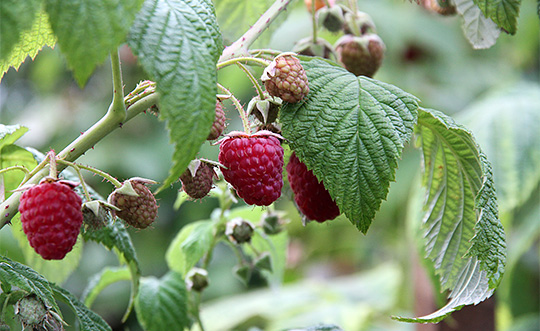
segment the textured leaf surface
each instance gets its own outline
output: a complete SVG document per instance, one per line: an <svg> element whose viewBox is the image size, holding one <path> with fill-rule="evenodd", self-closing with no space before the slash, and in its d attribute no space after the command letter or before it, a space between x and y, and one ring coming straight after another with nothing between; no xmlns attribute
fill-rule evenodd
<svg viewBox="0 0 540 331"><path fill-rule="evenodd" d="M161 118L166 121L171 142L175 145L172 166L168 177L164 182L162 187L166 187L176 181L196 155L200 147L206 140L215 116L216 84L216 63L222 48L221 36L216 21L211 0L148 0L144 4L131 30L128 42L145 70L157 83L157 88L160 94L160 110Z"/></svg>
<svg viewBox="0 0 540 331"><path fill-rule="evenodd" d="M432 110L420 110L418 121L418 131L423 152L424 166L423 184L427 187L424 220L426 255L432 262L442 287L451 291L448 304L435 313L414 319L398 318L403 321L414 322L436 322L441 320L448 314L459 309L464 305L477 304L492 295L504 272L506 256L506 244L504 230L498 218L498 210L491 166L477 145L470 132L442 113Z"/></svg>
<svg viewBox="0 0 540 331"><path fill-rule="evenodd" d="M289 142L299 159L305 163L323 183L343 213L364 233L368 230L372 220L382 201L386 198L390 181L394 180L398 159L405 144L410 140L416 120L418 104L416 98L394 86L364 77L357 77L344 69L320 60L302 61L309 80L310 92L305 100L296 104L285 104L280 114L283 130L283 135Z"/></svg>
<svg viewBox="0 0 540 331"><path fill-rule="evenodd" d="M86 306L91 307L93 302L102 290L108 286L118 281L131 280L131 275L129 269L124 267L105 267L102 271L91 278L81 297L83 301Z"/></svg>
<svg viewBox="0 0 540 331"><path fill-rule="evenodd" d="M153 277L141 279L141 283L138 296L135 305L138 319L145 330L151 331L174 330L183 330L189 326L190 322L187 313L188 308L187 303L187 293L184 281L181 275L173 271L169 271L163 278L159 279Z"/></svg>
<svg viewBox="0 0 540 331"><path fill-rule="evenodd" d="M493 166L494 177L501 211L511 211L525 203L540 182L540 85L536 83L522 83L500 90L496 90L463 111L464 115L461 119L473 133Z"/></svg>
<svg viewBox="0 0 540 331"><path fill-rule="evenodd" d="M504 29L509 33L513 35L517 32L517 19L519 15L519 11L521 3L521 0L474 0L474 2L482 11L485 16L490 18L500 27Z"/></svg>
<svg viewBox="0 0 540 331"><path fill-rule="evenodd" d="M169 268L184 276L189 272L211 247L213 238L213 223L210 221L198 221L185 226L177 235L169 247L166 254L166 261Z"/></svg>
<svg viewBox="0 0 540 331"><path fill-rule="evenodd" d="M88 308L81 302L72 294L66 290L60 287L55 284L51 283L51 286L54 292L56 297L60 300L66 303L71 308L78 318L81 331L112 331L111 327L97 314Z"/></svg>
<svg viewBox="0 0 540 331"><path fill-rule="evenodd" d="M30 29L22 32L18 42L13 47L8 56L0 62L0 80L10 67L18 69L28 56L32 59L34 59L38 52L45 46L53 47L56 42L56 38L53 33L49 23L48 15L42 10L37 12ZM19 1L22 3L25 1Z"/></svg>
<svg viewBox="0 0 540 331"><path fill-rule="evenodd" d="M36 12L39 7L39 2L36 0L30 0L26 1L0 1L0 60L4 60L9 54L15 45L20 39L21 34L26 30L31 28Z"/></svg>
<svg viewBox="0 0 540 331"><path fill-rule="evenodd" d="M462 26L466 37L475 49L484 49L493 46L498 38L500 31L496 23L489 18L486 18L478 6L474 2L474 0L454 0L458 13L463 17L463 24Z"/></svg>
<svg viewBox="0 0 540 331"><path fill-rule="evenodd" d="M6 283L25 291L35 294L42 299L45 304L53 308L56 312L60 312L58 305L56 303L51 285L45 278L30 268L17 262L13 261L6 257L0 255L0 283Z"/></svg>
<svg viewBox="0 0 540 331"><path fill-rule="evenodd" d="M118 0L114 1L102 0L73 0L69 1L55 0L46 0L46 10L50 18L51 27L58 39L58 45L66 58L69 66L73 71L78 84L83 86L98 64L102 63L112 51L116 49L124 40L143 0Z"/></svg>
<svg viewBox="0 0 540 331"><path fill-rule="evenodd" d="M28 128L18 125L8 125L0 124L0 148L1 148L6 145L12 144L28 131Z"/></svg>

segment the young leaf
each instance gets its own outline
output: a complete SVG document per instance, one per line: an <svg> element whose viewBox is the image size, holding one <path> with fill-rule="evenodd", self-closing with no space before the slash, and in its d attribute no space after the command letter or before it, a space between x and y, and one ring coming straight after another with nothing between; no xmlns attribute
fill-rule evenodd
<svg viewBox="0 0 540 331"><path fill-rule="evenodd" d="M0 149L4 146L12 144L22 136L28 131L28 128L18 125L8 125L0 124Z"/></svg>
<svg viewBox="0 0 540 331"><path fill-rule="evenodd" d="M189 272L211 247L213 238L213 223L210 221L198 221L185 226L177 235L168 248L166 255L166 261L169 268L174 271L184 276Z"/></svg>
<svg viewBox="0 0 540 331"><path fill-rule="evenodd" d="M496 198L490 164L480 150L470 132L457 124L449 117L438 111L423 109L419 112L418 131L424 159L424 171L423 182L427 189L425 206L426 210L423 220L425 232L425 247L428 258L432 261L436 273L439 277L442 289L451 291L447 305L430 315L412 319L397 317L398 320L410 322L438 322L451 312L458 310L464 305L477 304L492 295L504 272L506 255L506 246L504 230L498 218Z"/></svg>
<svg viewBox="0 0 540 331"><path fill-rule="evenodd" d="M60 48L65 56L69 67L73 70L75 78L80 86L84 85L98 64L102 63L112 51L116 49L124 40L142 3L142 0L118 0L113 2L105 0L74 0L70 1L54 0L46 0L46 10L49 16L52 29L57 37Z"/></svg>
<svg viewBox="0 0 540 331"><path fill-rule="evenodd" d="M97 314L88 308L74 296L69 292L53 283L50 283L51 286L54 292L56 298L66 303L70 307L77 317L79 321L81 331L112 331L111 327Z"/></svg>
<svg viewBox="0 0 540 331"><path fill-rule="evenodd" d="M181 175L198 152L200 147L206 140L215 116L216 88L216 63L222 49L221 38L211 2L207 0L146 0L130 32L128 42L145 70L156 82L160 97L160 110L161 118L166 121L171 142L175 145L172 166L168 177L163 183L162 188L172 184Z"/></svg>
<svg viewBox="0 0 540 331"><path fill-rule="evenodd" d="M479 7L475 4L474 0L454 0L458 13L463 17L463 29L466 37L475 49L484 49L493 46L498 38L500 31L496 23L489 18L485 17Z"/></svg>
<svg viewBox="0 0 540 331"><path fill-rule="evenodd" d="M18 42L13 47L8 56L0 62L0 80L10 67L12 67L17 70L25 60L28 55L32 60L44 46L54 46L56 39L50 27L48 17L44 10L37 11L32 25L30 29L22 32Z"/></svg>
<svg viewBox="0 0 540 331"><path fill-rule="evenodd" d="M521 0L474 0L474 2L482 11L485 17L491 18L499 27L504 29L508 34L514 35L517 30L517 20L521 3Z"/></svg>
<svg viewBox="0 0 540 331"><path fill-rule="evenodd" d="M131 280L131 275L129 269L124 267L106 267L99 273L93 276L89 281L87 286L83 292L81 298L84 303L87 307L91 307L93 302L102 290L108 286L116 282L120 281Z"/></svg>
<svg viewBox="0 0 540 331"><path fill-rule="evenodd" d="M529 198L540 182L540 85L536 83L521 83L501 90L496 90L464 110L461 119L474 134L476 139L492 164L499 204L501 212L508 212L523 205Z"/></svg>
<svg viewBox="0 0 540 331"><path fill-rule="evenodd" d="M39 2L36 0L32 0L28 1L4 1L0 2L0 60L5 60L15 45L20 39L21 34L32 26L36 11L39 7Z"/></svg>
<svg viewBox="0 0 540 331"><path fill-rule="evenodd" d="M187 293L184 281L181 275L173 271L169 271L166 275L159 279L153 277L147 278L142 278L138 295L135 304L138 319L145 330L150 331L175 330L183 330L191 325L188 316Z"/></svg>
<svg viewBox="0 0 540 331"><path fill-rule="evenodd" d="M27 266L11 260L4 256L0 255L0 283L6 283L28 292L36 294L46 305L53 308L58 313L60 312L59 308L54 298L53 291L49 282L42 276Z"/></svg>
<svg viewBox="0 0 540 331"><path fill-rule="evenodd" d="M341 210L362 232L366 233L376 212L387 195L390 182L394 180L398 159L405 144L410 140L416 120L418 104L416 98L394 86L361 76L357 77L344 69L320 60L302 61L309 80L310 92L305 100L295 104L285 104L280 114L283 134L301 161L305 163L323 183Z"/></svg>

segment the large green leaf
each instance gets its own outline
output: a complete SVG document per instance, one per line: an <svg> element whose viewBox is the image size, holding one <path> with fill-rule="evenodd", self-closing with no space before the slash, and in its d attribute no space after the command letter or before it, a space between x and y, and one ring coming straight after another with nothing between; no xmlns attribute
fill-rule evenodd
<svg viewBox="0 0 540 331"><path fill-rule="evenodd" d="M166 275L159 279L153 277L141 279L141 283L138 295L135 304L138 319L145 330L150 331L175 330L183 330L191 324L188 316L187 293L184 281L181 275L173 271L169 271Z"/></svg>
<svg viewBox="0 0 540 331"><path fill-rule="evenodd" d="M358 78L344 69L320 60L302 61L309 80L310 92L304 101L294 104L285 104L280 114L283 134L301 161L305 163L324 184L343 213L363 232L367 231L382 201L387 195L390 182L394 180L398 159L405 144L410 140L416 120L418 104L416 98L394 86L362 76Z"/></svg>
<svg viewBox="0 0 540 331"><path fill-rule="evenodd" d="M190 161L194 158L207 137L215 116L216 88L216 63L222 48L221 38L210 0L146 0L131 30L128 42L145 70L157 83L157 88L160 94L160 110L161 118L166 121L171 142L175 145L172 166L168 177L164 182L162 188L171 184L183 173Z"/></svg>
<svg viewBox="0 0 540 331"><path fill-rule="evenodd" d="M213 223L210 221L198 221L185 226L177 235L168 248L166 255L166 261L169 268L174 271L184 276L188 273L190 269L194 267L197 263L211 247L213 238Z"/></svg>
<svg viewBox="0 0 540 331"><path fill-rule="evenodd" d="M31 28L21 33L21 35L18 41L12 48L8 56L4 58L0 62L0 80L10 67L18 69L28 56L32 59L34 59L38 52L45 46L52 46L56 43L56 39L50 27L48 15L42 10L36 12ZM24 3L24 1L20 1L20 3Z"/></svg>
<svg viewBox="0 0 540 331"><path fill-rule="evenodd" d="M496 23L490 18L486 18L480 9L475 3L474 0L454 0L458 13L463 17L463 28L465 35L474 48L479 49L489 48L495 44L500 32L500 30Z"/></svg>
<svg viewBox="0 0 540 331"><path fill-rule="evenodd" d="M507 212L519 207L527 201L540 182L540 85L536 83L527 83L523 82L503 89L497 89L463 111L461 119L474 134L478 142L493 165L493 172L501 211Z"/></svg>
<svg viewBox="0 0 540 331"><path fill-rule="evenodd" d="M0 60L4 60L10 53L13 48L20 39L21 34L25 31L31 28L37 9L39 9L39 1L35 0L30 0L26 1L0 1Z"/></svg>
<svg viewBox="0 0 540 331"><path fill-rule="evenodd" d="M142 3L142 0L117 0L113 1L103 0L73 0L69 1L57 0L46 0L46 10L50 18L51 27L58 39L58 45L66 57L68 65L73 71L78 84L83 86L98 64L102 63L110 53L118 47L124 40Z"/></svg>
<svg viewBox="0 0 540 331"><path fill-rule="evenodd" d="M485 16L491 18L498 26L502 28L507 32L513 35L517 32L517 19L519 15L519 11L521 3L521 0L474 0L474 2L482 11Z"/></svg>
<svg viewBox="0 0 540 331"><path fill-rule="evenodd" d="M69 292L53 283L51 283L52 290L53 290L56 298L61 301L65 302L70 307L77 317L79 323L79 327L81 331L112 331L111 327L97 314L88 308L74 296Z"/></svg>
<svg viewBox="0 0 540 331"><path fill-rule="evenodd" d="M423 222L425 233L425 247L427 256L432 262L436 273L439 277L442 289L451 291L447 305L432 314L414 319L402 318L397 319L410 322L438 322L451 312L458 310L464 305L477 304L492 295L504 272L506 256L506 244L504 230L498 218L498 211L491 167L485 156L480 150L470 132L456 123L449 117L438 111L422 109L419 113L418 126L419 141L423 150L424 168L423 184L427 189Z"/></svg>
<svg viewBox="0 0 540 331"><path fill-rule="evenodd" d="M48 307L52 307L56 312L60 312L59 308L54 298L54 294L50 283L45 278L35 271L23 264L13 261L6 257L0 255L0 283L5 283L25 291L36 294Z"/></svg>

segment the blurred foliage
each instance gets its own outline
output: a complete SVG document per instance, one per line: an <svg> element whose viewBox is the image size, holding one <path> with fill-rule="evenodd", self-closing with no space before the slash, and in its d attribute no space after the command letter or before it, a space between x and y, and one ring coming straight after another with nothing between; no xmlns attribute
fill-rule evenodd
<svg viewBox="0 0 540 331"><path fill-rule="evenodd" d="M285 198L278 200L276 209L285 210L290 241L283 287L278 293L296 300L287 306L271 305L265 313L251 311L260 324L279 328L294 322L301 328L320 322L337 324L350 331L357 326L363 330L410 330L412 326L390 321L390 313L413 313L412 277L410 257L416 247L409 240L405 230L405 217L412 184L420 166L420 154L410 147L405 150L394 182L367 235L362 235L343 216L325 224L311 223L304 227L294 206ZM402 0L360 0L359 9L370 14L387 49L383 65L375 78L394 85L419 97L423 106L436 108L448 114L460 112L486 92L502 85L523 80L540 82L539 23L535 1L523 1L516 36L501 35L496 45L489 50L473 51L461 30L461 21L456 17L442 17L426 11L419 6ZM16 71L10 68L0 84L0 123L26 125L30 130L20 141L21 146L31 146L44 152L51 148L60 150L101 117L106 111L112 96L110 65L106 62L92 75L84 89L78 87L57 49L46 48L32 61L28 60ZM166 178L173 149L169 144L164 124L150 113L134 119L108 136L78 161L105 170L120 179L137 176L159 180ZM142 275L161 278L167 271L165 252L175 236L186 224L209 218L218 203L211 198L185 203L177 210L172 208L181 184L177 182L157 196L160 207L158 220L150 231L129 230L138 254ZM532 237L515 262L509 250L509 261L517 266L502 280L509 283L502 295L510 304L501 313L502 325L507 327L512 318L520 318L511 330L527 330L539 320L530 317L539 308L538 283L538 237ZM252 302L251 310L264 309L264 300L277 294L274 289L262 290L243 297L232 296L266 285L264 278L253 276L247 288L231 272L237 260L230 246L221 244L216 247L209 269L210 285L203 295L203 318L210 319L235 301L261 300L261 305ZM119 282L110 286L97 297L92 308L115 329L139 330L133 313L122 327L121 318L129 301L129 282ZM73 274L61 285L79 297L90 279L104 267L119 264L113 253L94 243L88 243L84 245L82 261ZM297 41L311 34L311 20L302 0L289 6L287 19L269 37L268 47L289 52ZM535 226L538 216L538 187L528 203L512 216L516 223L509 235L509 249L532 231L517 222ZM245 106L254 94L251 83L239 69L229 66L218 73L218 82L231 89ZM147 78L127 47L123 46L120 53L126 93L141 80ZM23 260L23 253L9 229L0 231L0 254L8 254L15 260ZM392 275L383 286L375 287L365 299L354 286L367 286L366 277L375 282L381 275ZM114 187L89 174L86 179L102 196L107 196ZM231 121L228 131L241 127L235 108L226 100L226 115ZM218 147L206 143L199 153L200 157L217 160ZM377 295L384 303L382 310L369 306ZM334 43L340 36L321 31L321 36ZM248 326L249 320L233 315L231 322ZM305 300L313 300L314 293L320 296L306 313ZM297 315L285 314L285 307L298 308ZM342 314L356 315L355 320L343 321ZM344 279L351 282L349 287L339 287ZM290 188L284 187L284 196L291 196ZM310 279L319 279L319 285L310 285ZM67 321L73 326L73 316L66 314ZM360 272L344 278L331 278ZM322 322L321 311L328 313ZM343 295L343 288L350 292Z"/></svg>

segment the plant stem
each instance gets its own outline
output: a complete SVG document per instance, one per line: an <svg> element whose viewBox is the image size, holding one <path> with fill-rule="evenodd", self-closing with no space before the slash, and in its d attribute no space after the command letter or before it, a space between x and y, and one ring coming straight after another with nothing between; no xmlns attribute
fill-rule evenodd
<svg viewBox="0 0 540 331"><path fill-rule="evenodd" d="M111 54L112 69L113 73L113 100L107 112L102 119L101 119L61 151L57 156L62 159L69 162L73 162L111 132L122 126L128 120L147 109L158 101L157 93L153 93L132 104L127 112L124 103L119 57L117 52ZM19 200L22 192L14 192L8 199L0 204L0 229L12 219L18 210ZM35 169L31 171L29 179L21 184L36 184L49 173L45 167L46 162L41 162ZM58 171L65 169L66 165L60 163Z"/></svg>
<svg viewBox="0 0 540 331"><path fill-rule="evenodd" d="M315 1L312 1L311 6L312 24L312 42L315 44L317 41L317 22L315 8Z"/></svg>
<svg viewBox="0 0 540 331"><path fill-rule="evenodd" d="M248 57L240 57L226 60L222 62L217 63L216 67L217 69L218 70L230 65L237 64L243 62L247 64L251 62L258 65L262 67L267 67L270 63L270 61L254 57L246 56Z"/></svg>
<svg viewBox="0 0 540 331"><path fill-rule="evenodd" d="M249 70L249 69L244 66L243 64L239 63L236 64L245 72L248 77L252 82L252 83L256 89L260 99L263 100L264 100L264 94L262 88L258 82Z"/></svg>
<svg viewBox="0 0 540 331"><path fill-rule="evenodd" d="M247 134L251 134L251 130L249 125L249 121L247 115L244 110L238 99L227 89L225 87L218 83L217 85L221 90L229 95L233 103L237 109L241 118L244 130Z"/></svg>
<svg viewBox="0 0 540 331"><path fill-rule="evenodd" d="M276 0L270 7L244 35L242 35L239 39L229 46L225 48L218 62L222 62L235 57L247 56L249 55L248 50L253 43L264 31L288 5L293 0Z"/></svg>

